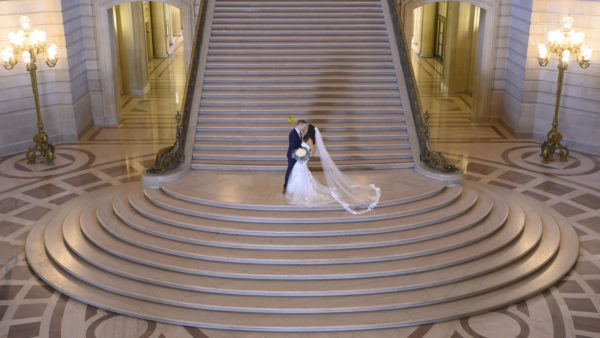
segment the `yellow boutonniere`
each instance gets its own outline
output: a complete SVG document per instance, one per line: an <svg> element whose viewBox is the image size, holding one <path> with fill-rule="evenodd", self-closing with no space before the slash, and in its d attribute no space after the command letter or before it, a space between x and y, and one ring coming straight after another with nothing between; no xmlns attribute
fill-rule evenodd
<svg viewBox="0 0 600 338"><path fill-rule="evenodd" d="M290 125L294 126L296 122L296 119L292 116L288 116L287 120Z"/></svg>

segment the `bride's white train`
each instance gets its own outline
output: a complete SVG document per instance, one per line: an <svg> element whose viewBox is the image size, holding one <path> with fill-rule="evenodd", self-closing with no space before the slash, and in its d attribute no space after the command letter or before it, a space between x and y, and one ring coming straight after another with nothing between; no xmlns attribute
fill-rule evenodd
<svg viewBox="0 0 600 338"><path fill-rule="evenodd" d="M322 205L331 204L336 202L343 206L348 212L356 215L371 211L375 208L379 201L381 194L380 189L373 184L365 185L358 184L349 177L341 172L329 154L325 145L319 129L315 127L315 152L313 156L319 156L327 185L323 185L316 180L308 168L308 161L297 161L293 168L288 181L286 196L288 203L298 205ZM306 142L302 142L302 147L310 151L310 146Z"/></svg>

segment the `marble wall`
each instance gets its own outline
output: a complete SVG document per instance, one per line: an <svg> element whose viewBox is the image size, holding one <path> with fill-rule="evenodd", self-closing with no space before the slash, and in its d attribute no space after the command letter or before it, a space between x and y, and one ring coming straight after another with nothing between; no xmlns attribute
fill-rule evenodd
<svg viewBox="0 0 600 338"><path fill-rule="evenodd" d="M600 128L600 69L596 61L600 56L600 22L597 18L600 14L600 2L587 0L516 0L502 2L498 30L498 47L496 54L492 116L499 119L517 135L543 140L551 127L553 116L557 85L557 62L554 58L547 67L541 68L537 61L537 45L547 41L547 32L559 28L562 19L569 13L575 20L574 30L584 31L586 35L586 42L594 52L591 66L585 70L578 67L575 61L571 62L565 75L559 119L559 129L563 134L565 143L573 148L596 152L600 152L597 133Z"/></svg>

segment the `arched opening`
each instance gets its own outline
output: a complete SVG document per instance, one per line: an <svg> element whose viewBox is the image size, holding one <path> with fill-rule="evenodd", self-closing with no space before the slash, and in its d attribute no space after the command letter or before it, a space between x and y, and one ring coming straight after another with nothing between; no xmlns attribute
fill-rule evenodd
<svg viewBox="0 0 600 338"><path fill-rule="evenodd" d="M407 40L411 42L413 65L419 86L424 108L435 112L445 110L444 103L454 101L453 105L459 105L466 113L464 118L479 122L489 120L492 83L496 20L498 9L497 1L491 0L439 1L433 0L409 0L400 2L399 7ZM451 101L437 100L427 100L431 95L449 96Z"/></svg>
<svg viewBox="0 0 600 338"><path fill-rule="evenodd" d="M163 0L159 2L118 0L102 0L94 2L99 69L102 87L103 119L96 118L95 124L117 124L123 117L122 107L126 102L122 98L152 95L152 88L164 88L165 82L159 78L165 76L165 69L178 58L183 60L183 74L188 67L192 42L194 17L193 12L193 0ZM174 101L178 103L181 95L170 94ZM174 113L175 109L164 107L169 113ZM162 71L157 67L160 63L163 67ZM153 74L154 69L159 72Z"/></svg>
<svg viewBox="0 0 600 338"><path fill-rule="evenodd" d="M474 76L480 13L480 8L471 4L460 2L449 2L444 1L426 4L413 10L413 33L411 39L411 53L412 63L420 90L423 106L438 118L448 115L462 119L471 119Z"/></svg>
<svg viewBox="0 0 600 338"><path fill-rule="evenodd" d="M143 113L149 113L148 118L156 117L157 113L171 113L179 108L177 102L183 93L183 88L185 84L185 57L183 49L184 41L181 14L181 10L177 7L159 2L149 1L125 3L112 7L110 15L113 21L114 33L111 37L112 63L117 75L114 79L115 91L118 95L114 98L121 103L115 106L121 109L122 114L135 115L135 119L140 119Z"/></svg>

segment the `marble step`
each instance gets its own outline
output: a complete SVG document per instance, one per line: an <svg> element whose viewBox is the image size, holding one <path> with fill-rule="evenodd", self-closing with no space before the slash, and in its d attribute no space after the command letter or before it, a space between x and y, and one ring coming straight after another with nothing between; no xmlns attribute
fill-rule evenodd
<svg viewBox="0 0 600 338"><path fill-rule="evenodd" d="M206 76L226 76L224 77L239 76L243 77L246 76L285 76L289 79L290 77L311 76L352 76L350 77L358 76L387 76L395 74L392 68L354 68L342 67L332 68L322 67L324 68L312 69L297 68L293 69L212 69L208 69L204 72Z"/></svg>
<svg viewBox="0 0 600 338"><path fill-rule="evenodd" d="M368 244L346 249L338 247L334 250L314 246L309 250L295 247L291 250L287 250L287 246L272 247L268 250L256 245L250 248L245 246L246 237L237 237L240 242L222 246L206 245L157 236L135 229L113 215L111 201L107 201L101 205L96 214L97 220L92 219L83 217L81 227L86 234L94 231L93 227L98 227L97 221L103 229L121 240L146 249L187 257L228 262L268 262L272 264L287 264L301 260L300 264L325 264L388 260L411 257L445 251L470 244L488 236L502 226L507 216L507 211L505 207L494 211L494 213L475 227L473 225L488 214L471 215L474 219L467 226L452 224L455 227L461 226L462 230L459 232L453 227L449 232L446 228L446 237L442 238L432 230L427 238L419 237L411 241L407 239L399 240L388 245ZM296 238L297 243L301 245L302 238ZM325 238L330 241L340 239L334 238ZM251 248L255 251L248 252ZM249 261L247 257L252 257Z"/></svg>
<svg viewBox="0 0 600 338"><path fill-rule="evenodd" d="M453 203L441 208L422 214L417 214L405 216L400 219L390 219L378 220L375 224L371 221L340 223L322 223L318 222L305 224L299 227L294 223L287 224L269 223L244 223L243 228L238 222L212 219L200 219L194 216L179 213L165 209L157 208L145 198L139 198L139 194L131 195L129 201L131 210L118 208L119 214L128 219L133 211L151 220L179 228L221 234L266 237L304 237L353 236L371 234L382 234L400 231L404 231L437 225L441 222L449 221L455 218L464 219L460 216L473 208L477 201L477 194L472 191L468 191ZM241 205L246 208L253 208L257 210L264 210L273 209L273 207L259 209L255 206Z"/></svg>
<svg viewBox="0 0 600 338"><path fill-rule="evenodd" d="M345 7L339 4L332 6L320 6L316 7L303 5L289 6L276 6L262 5L258 8L254 7L241 6L225 6L219 5L215 7L215 15L232 14L243 16L244 15L259 15L262 13L268 14L275 13L281 13L286 15L303 14L316 14L325 13L342 15L347 14L365 14L368 16L373 13L379 14L383 13L381 7L373 6L373 5Z"/></svg>
<svg viewBox="0 0 600 338"><path fill-rule="evenodd" d="M387 34L386 30L356 30L352 31L344 30L328 30L316 29L299 31L295 30L266 30L255 29L251 30L213 30L210 35L214 37L219 36L239 36L237 35L246 36L304 36L308 35L312 36L331 35L348 36L354 34L365 36L385 36L387 39Z"/></svg>
<svg viewBox="0 0 600 338"><path fill-rule="evenodd" d="M404 131L392 131L388 132L376 131L364 131L356 132L352 131L338 132L332 131L323 136L324 142L335 141L348 141L352 142L373 141L385 141L408 140L408 133ZM211 132L202 132L196 134L196 141L241 141L252 142L275 141L287 141L290 127L284 132L278 132L274 133L268 132L241 135L237 133Z"/></svg>
<svg viewBox="0 0 600 338"><path fill-rule="evenodd" d="M272 314L268 316L247 313L240 315L230 312L210 311L177 307L140 300L132 302L132 298L115 296L115 294L82 282L57 267L47 256L41 241L41 229L36 228L31 234L27 249L30 262L38 274L44 276L47 283L60 289L64 293L93 305L113 311L176 324L213 328L262 331L291 332L359 330L395 327L427 323L453 319L498 308L515 302L544 290L561 278L565 272L565 267L571 268L577 257L577 252L566 243L578 241L576 235L572 229L564 234L559 253L555 259L541 269L517 283L505 286L481 295L430 306L378 312L308 315L296 315Z"/></svg>
<svg viewBox="0 0 600 338"><path fill-rule="evenodd" d="M351 68L378 69L393 69L395 65L390 61L364 61L360 60L340 61L317 61L311 60L291 61L287 60L271 61L255 61L251 59L237 61L207 61L206 65L206 69L240 69L244 70L253 69L268 69L272 68L279 69L308 69ZM240 38L239 41L243 40L247 42L253 40ZM345 39L335 38L331 40L343 41ZM304 41L301 39L294 39L295 42Z"/></svg>
<svg viewBox="0 0 600 338"><path fill-rule="evenodd" d="M179 306L223 311L263 313L324 313L378 311L437 303L482 293L513 282L533 272L550 260L556 252L560 239L560 233L555 225L546 227L545 231L550 240L543 241L536 250L543 251L538 255L531 255L514 265L489 273L484 276L462 281L458 284L447 284L428 288L424 290L410 290L388 294L377 294L357 295L349 297L331 296L326 298L310 296L298 297L281 296L264 298L259 296L246 296L203 293L160 286L152 286L115 275L103 274L101 270L86 265L74 258L62 266L72 274L85 281L87 276L96 275L91 281L98 286L131 297L151 300L158 303L174 304Z"/></svg>
<svg viewBox="0 0 600 338"><path fill-rule="evenodd" d="M321 19L324 21L329 21L332 19L359 19L361 23L368 19L383 19L383 14L379 11L373 11L373 8L369 8L364 11L366 12L353 11L343 12L327 10L329 11L312 11L308 12L298 11L272 11L274 10L255 12L245 11L215 11L214 19L239 19L241 20L258 18L261 19L269 19L292 18L295 20L306 19Z"/></svg>
<svg viewBox="0 0 600 338"><path fill-rule="evenodd" d="M112 201L112 206L107 202L98 209L98 216L100 220L116 216L122 222L128 226L144 233L158 237L189 243L227 248L234 248L272 250L306 250L313 249L328 250L379 247L413 243L445 236L463 231L475 225L490 214L496 201L485 195L481 196L468 212L451 219L432 224L425 227L392 229L380 228L385 225L372 224L385 232L364 234L349 236L341 232L334 236L313 236L309 233L305 233L301 236L274 236L257 236L253 234L226 234L217 232L186 228L164 223L145 217L134 210L128 202L127 197L123 194L117 194Z"/></svg>
<svg viewBox="0 0 600 338"><path fill-rule="evenodd" d="M375 1L330 1L326 0L320 1L306 1L296 1L292 2L288 1L262 1L258 2L238 1L218 1L216 4L216 8L225 9L231 7L239 7L248 9L261 8L266 6L289 7L299 7L315 9L322 7L335 6L339 8L346 8L370 6L379 7L379 2Z"/></svg>
<svg viewBox="0 0 600 338"><path fill-rule="evenodd" d="M233 21L235 22L227 23L223 23L213 22L212 29L213 31L218 30L235 30L254 29L277 30L302 30L307 29L312 30L317 29L322 30L326 29L335 30L371 30L376 29L385 30L386 28L385 24L375 23L359 23L333 22L329 21L325 23L317 21L315 22L294 23L290 22L284 23L266 23L262 22L258 23L240 23ZM352 47L344 47L350 49Z"/></svg>
<svg viewBox="0 0 600 338"><path fill-rule="evenodd" d="M394 83L337 83L295 83L291 82L285 83L246 83L238 82L240 83L218 84L206 84L202 87L204 91L238 91L242 92L263 91L288 91L292 90L307 91L311 91L317 89L329 90L334 92L356 90L391 91L393 90L398 91L398 86Z"/></svg>
<svg viewBox="0 0 600 338"><path fill-rule="evenodd" d="M343 207L337 204L329 205L310 206L290 205L283 194L271 194L272 190L280 193L282 181L274 180L272 173L249 173L245 171L229 172L209 171L191 171L177 181L165 182L160 185L161 192L174 198L198 204L235 209L278 211L319 211L330 210L345 211ZM423 176L414 170L383 170L372 172L360 172L346 173L349 177L357 182L373 184L379 187L385 187L385 192L381 196L378 206L391 206L409 203L433 197L447 189L447 182L437 180L433 180ZM458 201L468 199L471 206L477 199L477 195L471 189L458 197ZM263 236L269 236L268 233L277 232L281 229L286 229L286 225L280 225L273 228L269 228ZM258 186L266 193L256 194L247 194L252 191ZM362 224L361 228L368 229L375 228L375 224ZM318 180L325 179L317 172L312 174ZM316 234L320 230L316 228L311 230ZM227 183L232 181L236 181L235 186ZM302 229L311 226L307 224Z"/></svg>
<svg viewBox="0 0 600 338"><path fill-rule="evenodd" d="M211 43L222 42L237 42L241 43L264 42L280 42L284 43L295 42L358 42L356 43L388 42L388 38L384 36L361 35L353 34L345 36L335 35L322 35L312 36L308 35L291 37L289 36L267 36L255 35L251 36L245 35L237 36L233 35L225 36L213 36L209 39Z"/></svg>
<svg viewBox="0 0 600 338"><path fill-rule="evenodd" d="M343 114L335 115L326 115L312 114L309 116L295 116L296 119L306 118L312 123L319 124L319 126L333 124L336 126L343 126L347 123L355 124L356 123L365 124L386 123L404 123L405 121L403 114L397 113L393 115L389 114L379 114L373 113L366 115ZM285 125L289 126L286 116L275 114L254 114L250 116L210 115L199 114L197 121L202 124L214 124L212 123L233 125L240 124L245 124Z"/></svg>
<svg viewBox="0 0 600 338"><path fill-rule="evenodd" d="M275 18L262 17L256 18L221 18L215 17L213 20L213 25L242 24L254 24L258 25L271 24L283 24L287 25L300 24L316 24L320 25L325 24L340 24L344 25L355 24L380 24L384 18L381 15L373 18L367 17L350 18L338 17L319 17L313 18L309 17L305 18L296 16L291 17Z"/></svg>
<svg viewBox="0 0 600 338"><path fill-rule="evenodd" d="M321 114L326 113L331 116L336 116L348 114L352 115L367 116L366 112L378 114L403 114L404 111L402 106L395 105L385 106L342 106L338 107L334 106L324 106L296 107L277 106L265 107L245 107L224 105L220 107L200 107L199 111L199 115L250 115L273 114L282 115L286 118L291 115L294 116L308 116L314 114Z"/></svg>
<svg viewBox="0 0 600 338"><path fill-rule="evenodd" d="M199 160L192 160L191 164L191 168L197 170L207 170L212 171L216 170L231 171L236 171L245 170L255 172L285 172L287 166L287 162L242 161L221 161ZM373 160L363 161L359 160L345 161L338 162L338 169L345 171L383 170L398 169L409 169L414 168L414 161L412 160L395 160L389 161ZM310 170L321 170L320 164L309 164Z"/></svg>
<svg viewBox="0 0 600 338"><path fill-rule="evenodd" d="M213 133L223 132L224 133L237 133L243 136L249 136L260 135L268 131L269 134L280 133L287 138L291 129L290 125L286 123L282 123L278 125L255 123L244 125L225 123L204 123L197 126L196 131L200 134L204 132ZM405 123L401 122L390 122L386 123L378 122L354 123L324 123L317 126L323 135L331 133L344 133L357 132L355 133L406 131L407 127Z"/></svg>
<svg viewBox="0 0 600 338"><path fill-rule="evenodd" d="M208 57L219 56L230 56L232 55L240 57L255 57L264 56L291 57L294 55L304 55L334 57L349 57L353 56L357 57L362 56L377 55L390 56L391 52L389 48L350 49L348 48L333 48L331 47L315 49L295 48L284 48L286 49L274 48L221 48L216 47L208 49ZM397 77L393 76L395 82ZM281 31L284 33L288 31Z"/></svg>
<svg viewBox="0 0 600 338"><path fill-rule="evenodd" d="M146 266L172 271L176 271L205 276L251 279L276 280L315 280L367 278L419 273L423 271L430 271L471 261L484 257L503 249L519 238L524 237L535 242L541 236L541 227L533 228L524 227L525 218L522 211L515 206L505 225L493 235L473 243L446 251L399 259L336 264L312 264L308 262L301 264L278 264L269 260L250 262L224 261L193 258L170 254L137 246L117 239L99 227L88 227L84 232L86 240L81 242L82 230L77 222L65 222L62 229L65 242L76 254L90 262L94 262L95 256L90 255L89 247L97 247L112 255Z"/></svg>
<svg viewBox="0 0 600 338"><path fill-rule="evenodd" d="M222 278L190 275L143 266L108 254L94 246L88 247L91 251L90 257L95 257L90 263L101 269L136 280L158 285L215 293L230 294L265 295L308 295L313 296L324 295L367 294L402 291L416 289L459 281L481 275L512 263L529 253L538 244L533 238L529 241L529 235L524 235L521 241L513 242L503 250L485 257L486 264L482 264L482 259L460 264L454 267L420 272L418 280L414 275L410 274L388 277L348 280L343 283L333 280L315 280L303 281L299 283L291 281L287 282L266 280L234 280ZM79 241L86 242L82 236ZM60 243L59 240L51 243Z"/></svg>
<svg viewBox="0 0 600 338"><path fill-rule="evenodd" d="M241 152L235 148L227 150L194 150L191 157L195 160L214 160L241 161L251 162L252 161L276 161L280 162L285 159L285 155L286 147L281 151L252 150ZM386 160L408 159L412 158L412 153L410 149L390 150L385 149L376 151L370 150L335 151L329 154L334 161L367 160ZM313 156L311 161L318 161L319 156Z"/></svg>
<svg viewBox="0 0 600 338"><path fill-rule="evenodd" d="M182 214L205 218L233 221L247 223L291 223L295 224L306 223L328 223L351 222L370 221L401 217L424 213L449 205L459 198L463 191L462 187L452 186L445 189L436 195L426 199L413 201L401 204L385 206L378 208L372 212L360 215L353 215L343 210L325 210L308 215L300 209L289 211L283 210L270 212L266 214L261 210L237 209L226 208L200 204L184 200L175 199L158 189L143 189L143 191L135 191L130 194L130 201L133 205L141 199L146 198L155 206Z"/></svg>
<svg viewBox="0 0 600 338"><path fill-rule="evenodd" d="M373 99L378 98L400 98L400 93L396 90L321 90L297 90L275 89L277 90L260 91L256 90L250 91L240 91L206 90L202 92L202 99L289 99L287 100L310 98L308 99L323 98L369 98Z"/></svg>
<svg viewBox="0 0 600 338"><path fill-rule="evenodd" d="M225 106L256 107L268 107L285 105L291 107L320 105L344 107L355 105L371 105L375 106L386 105L393 105L402 106L401 98L353 98L317 97L315 98L266 98L262 99L258 98L239 98L221 99L203 98L200 103L200 107L221 107Z"/></svg>
<svg viewBox="0 0 600 338"><path fill-rule="evenodd" d="M194 143L194 150L208 150L212 151L227 150L236 150L240 153L250 152L259 150L262 151L270 151L287 152L288 144L284 142L268 142L270 141L261 142L247 143L243 141L238 142L230 141L229 142L225 141L221 142L217 141L203 141ZM410 144L404 140L391 142L385 141L366 141L358 143L351 143L342 141L336 142L327 142L327 148L330 151L346 151L396 149L410 149Z"/></svg>
<svg viewBox="0 0 600 338"><path fill-rule="evenodd" d="M304 62L308 64L320 64L328 62L336 64L351 63L356 63L360 62L365 63L376 63L391 62L392 58L391 55L370 54L356 55L334 55L302 54L280 55L259 54L247 55L229 55L213 54L208 57L207 62L210 63L218 63L222 64L229 63L240 63L247 62L256 64L262 62L279 62L283 63L298 62Z"/></svg>

